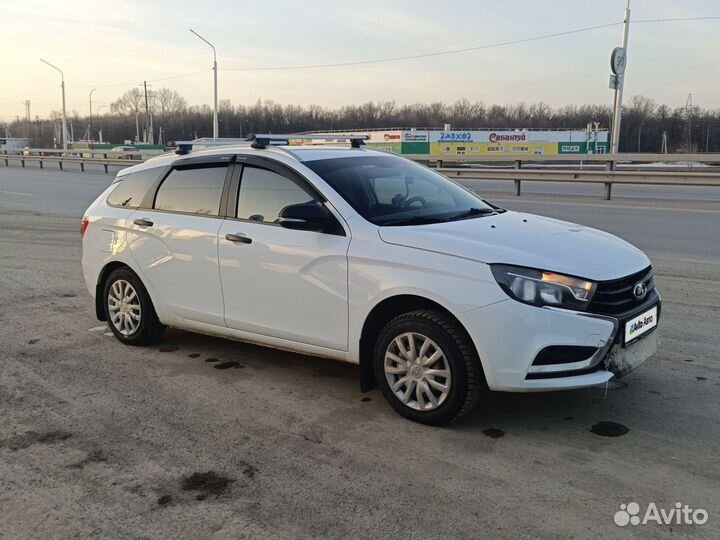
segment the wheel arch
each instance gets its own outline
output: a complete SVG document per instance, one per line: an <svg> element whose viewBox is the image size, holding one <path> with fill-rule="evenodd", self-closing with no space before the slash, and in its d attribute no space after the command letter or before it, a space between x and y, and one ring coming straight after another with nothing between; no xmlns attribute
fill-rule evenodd
<svg viewBox="0 0 720 540"><path fill-rule="evenodd" d="M106 281L112 272L120 268L125 269L131 272L142 282L142 280L134 270L127 264L121 261L111 261L103 267L99 274L96 286L95 302L96 316L100 321L106 321L107 319L105 312L104 299L104 290Z"/></svg>
<svg viewBox="0 0 720 540"><path fill-rule="evenodd" d="M384 326L391 320L400 314L422 309L429 309L441 312L456 322L459 328L464 332L469 335L463 324L451 311L441 304L424 296L413 294L398 294L384 299L372 308L365 319L360 335L359 348L360 383L362 392L367 392L376 387L377 383L374 375L372 354L376 338Z"/></svg>

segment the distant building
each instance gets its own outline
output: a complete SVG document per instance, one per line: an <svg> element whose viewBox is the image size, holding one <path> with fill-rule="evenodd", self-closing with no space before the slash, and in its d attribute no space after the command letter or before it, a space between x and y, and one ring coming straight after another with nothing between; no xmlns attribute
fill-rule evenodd
<svg viewBox="0 0 720 540"><path fill-rule="evenodd" d="M21 149L30 146L30 138L7 137L5 138L0 138L0 150Z"/></svg>
<svg viewBox="0 0 720 540"><path fill-rule="evenodd" d="M369 136L367 144L400 154L417 154L439 156L507 155L510 159L514 156L574 154L608 154L608 130L567 129L548 130L540 129L457 129L445 130L441 128L408 129L400 128L380 129L324 132L321 133L338 133Z"/></svg>

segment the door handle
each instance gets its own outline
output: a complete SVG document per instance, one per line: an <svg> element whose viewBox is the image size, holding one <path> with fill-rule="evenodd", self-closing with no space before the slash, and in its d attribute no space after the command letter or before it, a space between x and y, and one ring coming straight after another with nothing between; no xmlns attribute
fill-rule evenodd
<svg viewBox="0 0 720 540"><path fill-rule="evenodd" d="M241 233L233 234L229 233L225 235L226 240L237 243L252 244L252 239L248 237Z"/></svg>
<svg viewBox="0 0 720 540"><path fill-rule="evenodd" d="M153 222L145 218L138 218L140 219L135 219L133 222L134 224L143 227L151 227L155 224Z"/></svg>

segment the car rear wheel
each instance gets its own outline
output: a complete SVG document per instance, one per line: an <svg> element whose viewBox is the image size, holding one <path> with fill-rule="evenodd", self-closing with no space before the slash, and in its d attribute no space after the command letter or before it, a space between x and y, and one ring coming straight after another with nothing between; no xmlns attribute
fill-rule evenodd
<svg viewBox="0 0 720 540"><path fill-rule="evenodd" d="M104 303L107 323L114 334L120 341L129 345L145 345L153 343L159 340L163 333L165 328L158 319L154 307L146 290L139 278L132 271L122 268L112 272L105 283L104 292Z"/></svg>
<svg viewBox="0 0 720 540"><path fill-rule="evenodd" d="M443 312L431 310L418 310L395 317L384 327L377 339L374 354L375 376L388 402L402 415L414 421L432 425L441 425L460 417L472 408L487 388L480 363L472 343L463 328L453 319Z"/></svg>

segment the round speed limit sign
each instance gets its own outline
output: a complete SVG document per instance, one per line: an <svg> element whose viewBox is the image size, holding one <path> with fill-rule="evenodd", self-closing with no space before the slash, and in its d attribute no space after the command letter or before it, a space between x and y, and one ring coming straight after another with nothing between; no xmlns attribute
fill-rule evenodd
<svg viewBox="0 0 720 540"><path fill-rule="evenodd" d="M622 75L626 69L626 65L627 61L626 52L625 48L621 47L617 47L612 51L611 58L611 68L613 73L617 75Z"/></svg>

